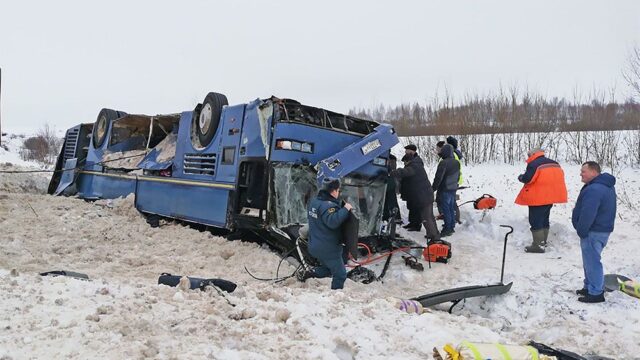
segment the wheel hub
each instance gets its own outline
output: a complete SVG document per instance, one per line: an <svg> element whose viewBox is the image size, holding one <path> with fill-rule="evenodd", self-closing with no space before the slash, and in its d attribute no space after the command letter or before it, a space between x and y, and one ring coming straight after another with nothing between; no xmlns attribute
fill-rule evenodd
<svg viewBox="0 0 640 360"><path fill-rule="evenodd" d="M99 120L97 125L96 134L96 139L99 141L105 135L106 129L106 118L105 116L101 116Z"/></svg>
<svg viewBox="0 0 640 360"><path fill-rule="evenodd" d="M199 119L199 126L203 134L206 133L211 125L212 115L212 109L211 105L207 103L203 107L200 114Z"/></svg>

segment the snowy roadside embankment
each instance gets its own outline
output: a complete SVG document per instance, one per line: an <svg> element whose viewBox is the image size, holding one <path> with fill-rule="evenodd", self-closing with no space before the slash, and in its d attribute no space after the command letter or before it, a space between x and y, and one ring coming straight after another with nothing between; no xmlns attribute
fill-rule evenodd
<svg viewBox="0 0 640 360"><path fill-rule="evenodd" d="M2 146L0 146L0 171L31 171L49 169L49 168L35 162L22 160L19 154L22 147L22 143L26 136L22 135L7 135L2 137ZM51 174L49 173L0 173L0 191L9 192L32 192L44 194L46 192Z"/></svg>
<svg viewBox="0 0 640 360"><path fill-rule="evenodd" d="M454 256L449 264L434 264L421 273L406 267L400 256L394 256L384 282L365 285L347 281L344 291L330 291L328 279L299 283L293 279L276 284L254 280L244 270L244 266L263 278L274 276L280 258L264 246L249 242L231 241L178 224L165 223L159 228L150 228L133 207L132 198L90 203L78 199L41 195L41 187L20 187L21 180L10 180L2 173L0 184L0 308L0 358L133 358L294 359L381 359L385 358L430 359L433 347L464 340L520 344L533 340L580 353L596 353L619 359L635 358L640 351L640 301L619 292L608 294L604 304L580 304L573 291L581 286L582 273L579 243L570 223L571 210L580 188L578 166L565 166L570 203L552 208L550 245L546 254L525 254L522 249L530 240L526 209L512 203L521 185L514 179L525 167L488 164L464 168L469 188L460 192L461 200L471 200L487 192L499 198L498 207L484 216L469 204L461 207L463 223L450 238ZM640 171L628 168L618 175L618 193L637 208L620 203L616 228L603 255L605 271L640 278L639 249L640 219L636 203L640 196ZM514 282L512 290L503 296L470 299L456 307L450 316L443 305L420 316L399 312L389 297L406 298L453 287L498 282L504 234L500 224L512 225L516 229L507 247L505 282ZM214 291L184 290L156 284L161 272L209 278L218 277L236 282L240 287L224 298ZM91 281L37 276L38 272L61 269L87 273ZM424 243L423 233L400 231L403 235ZM279 274L290 274L294 269L284 261ZM382 263L371 267L379 273ZM436 167L429 167L430 178ZM19 174L28 178L37 175Z"/></svg>

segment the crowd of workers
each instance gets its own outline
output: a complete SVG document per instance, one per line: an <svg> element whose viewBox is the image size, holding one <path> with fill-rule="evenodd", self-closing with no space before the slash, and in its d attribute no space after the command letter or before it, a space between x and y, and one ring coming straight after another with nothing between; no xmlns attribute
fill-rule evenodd
<svg viewBox="0 0 640 360"><path fill-rule="evenodd" d="M408 218L409 223L403 227L410 231L420 231L423 224L426 231L425 237L430 241L439 240L443 237L452 235L455 231L455 225L459 219L457 216L456 193L462 182L462 166L461 162L462 154L457 148L457 139L448 136L447 143L441 141L436 144L436 152L440 158L432 184L429 180L424 168L424 163L418 153L416 145L410 144L405 147L405 154L403 158L404 168L391 171L391 176L400 180L400 191L401 199L405 201L409 213ZM438 231L433 211L434 198L437 203L437 207L444 220L444 225L441 231Z"/></svg>
<svg viewBox="0 0 640 360"><path fill-rule="evenodd" d="M408 210L408 223L403 227L410 231L419 231L425 226L427 243L452 235L455 231L455 225L460 221L458 208L456 204L456 193L462 182L462 154L454 137L449 136L445 141L437 142L435 150L440 158L431 184L423 162L414 144L405 145L405 155L401 158L404 168L396 168L396 158L392 155L388 164L390 178L388 184L383 216L390 221L396 221L392 209L397 208L397 189ZM614 227L616 208L615 177L607 173L602 173L598 163L589 160L581 166L581 179L584 184L572 212L572 223L580 239L584 276L583 287L576 291L580 302L593 303L604 301L604 277L601 254ZM339 179L326 179L317 197L310 202L308 209L309 231L309 251L322 265L298 274L298 279L303 281L311 277L332 277L331 289L342 289L347 276L345 268L346 259L344 248L341 243L341 226L348 218L353 208L350 204L339 201L340 185ZM526 171L517 178L523 185L514 203L528 207L529 222L532 239L531 245L524 247L527 253L544 253L548 242L550 225L549 218L553 205L567 202L567 191L563 170L557 162L546 157L543 149L535 148L528 152ZM433 210L434 200L445 224L438 230Z"/></svg>

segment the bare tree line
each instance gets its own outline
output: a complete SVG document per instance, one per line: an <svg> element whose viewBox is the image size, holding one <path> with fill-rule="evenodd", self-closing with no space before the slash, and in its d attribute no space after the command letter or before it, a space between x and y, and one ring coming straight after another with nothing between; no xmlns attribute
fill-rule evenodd
<svg viewBox="0 0 640 360"><path fill-rule="evenodd" d="M538 94L514 86L508 89L500 88L496 94L483 96L468 95L458 102L446 90L444 96L437 95L426 106L416 103L387 107L380 105L371 109L351 109L350 114L356 116L393 124L399 135L406 136L401 140L403 144L415 143L423 153L431 152L436 142L448 135L455 135L465 156L464 161L469 164L489 162L519 163L528 151L537 147L543 148L551 158L566 162L579 164L593 159L615 172L625 166L640 167L640 102L640 48L636 47L630 55L628 65L623 71L623 77L632 91L631 97L623 103L615 102L615 89L608 92L596 91L585 97L576 90L572 99L558 98L548 99ZM425 156L426 161L435 161L435 156Z"/></svg>
<svg viewBox="0 0 640 360"><path fill-rule="evenodd" d="M585 99L577 92L572 100L555 98L547 99L540 95L513 87L507 91L500 89L496 95L478 96L467 95L456 105L452 96L447 93L441 97L437 96L428 104L403 104L392 107L379 106L372 109L351 109L350 114L355 116L392 123L400 135L438 135L455 133L460 134L491 134L538 132L612 130L640 129L640 105L631 98L623 103L615 103L613 91L608 95L603 92L595 92Z"/></svg>
<svg viewBox="0 0 640 360"><path fill-rule="evenodd" d="M522 162L529 150L539 147L545 150L549 157L565 163L581 164L588 160L597 161L614 172L626 166L640 167L640 130L630 130L618 131L608 130L606 131L582 131L546 132L487 134L451 134L459 140L459 145L464 155L463 160L465 164L475 164L491 162L502 162L508 164L518 164ZM444 140L444 136L431 135L429 136L416 136L402 137L401 142L403 146L411 143L416 145L420 153L424 154L424 160L429 163L437 160L435 156L429 156L438 140Z"/></svg>

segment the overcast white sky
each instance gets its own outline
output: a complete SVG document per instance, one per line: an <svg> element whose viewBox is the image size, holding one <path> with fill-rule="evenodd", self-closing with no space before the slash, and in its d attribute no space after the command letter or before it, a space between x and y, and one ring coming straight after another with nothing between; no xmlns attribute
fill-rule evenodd
<svg viewBox="0 0 640 360"><path fill-rule="evenodd" d="M426 102L445 87L458 98L467 93L495 92L500 84L526 86L546 96L571 96L576 88L584 92L615 87L621 101L628 93L620 74L630 50L640 43L640 0L594 1L581 0L489 1L364 1L174 1L0 0L0 66L2 70L2 131L30 132L47 122L61 130L81 122L93 122L101 107L148 114L177 112L190 109L210 91L224 92L232 104L272 95L293 98L308 104L346 113L351 107L370 107L379 103Z"/></svg>

